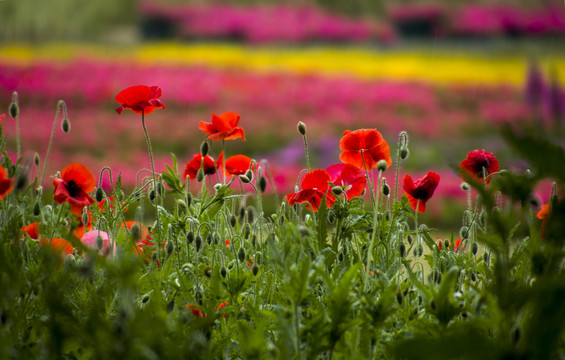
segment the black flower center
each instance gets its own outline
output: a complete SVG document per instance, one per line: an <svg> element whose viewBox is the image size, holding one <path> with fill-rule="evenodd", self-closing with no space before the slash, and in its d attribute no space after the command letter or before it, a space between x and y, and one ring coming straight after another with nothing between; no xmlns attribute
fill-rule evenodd
<svg viewBox="0 0 565 360"><path fill-rule="evenodd" d="M81 190L81 187L77 185L75 181L74 180L70 180L67 184L66 182L66 188L68 192L71 197L75 197L80 194Z"/></svg>

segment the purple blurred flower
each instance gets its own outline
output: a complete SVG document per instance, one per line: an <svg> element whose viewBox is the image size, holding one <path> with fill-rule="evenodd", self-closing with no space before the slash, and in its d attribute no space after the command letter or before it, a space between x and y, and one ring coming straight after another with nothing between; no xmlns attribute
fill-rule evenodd
<svg viewBox="0 0 565 360"><path fill-rule="evenodd" d="M525 91L525 97L528 105L532 111L538 112L542 103L543 95L546 89L546 85L542 74L536 61L532 60L529 64L526 78Z"/></svg>

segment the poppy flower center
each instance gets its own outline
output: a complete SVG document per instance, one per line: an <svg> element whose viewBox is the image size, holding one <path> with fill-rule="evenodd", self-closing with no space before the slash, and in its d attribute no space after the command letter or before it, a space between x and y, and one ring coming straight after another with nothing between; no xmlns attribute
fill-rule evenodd
<svg viewBox="0 0 565 360"><path fill-rule="evenodd" d="M68 192L71 197L75 197L80 194L81 188L74 180L70 180L67 184L66 182L66 188Z"/></svg>

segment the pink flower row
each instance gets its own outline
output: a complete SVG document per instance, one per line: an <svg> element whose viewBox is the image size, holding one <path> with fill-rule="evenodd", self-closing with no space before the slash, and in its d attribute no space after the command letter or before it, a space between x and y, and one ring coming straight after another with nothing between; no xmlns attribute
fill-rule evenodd
<svg viewBox="0 0 565 360"><path fill-rule="evenodd" d="M153 1L146 1L140 5L139 10L142 15L148 19L168 21L176 28L177 35L183 38L201 38L205 37L239 39L253 43L276 42L333 41L358 41L379 40L387 43L394 40L395 34L391 27L381 23L358 19L352 19L342 16L328 13L310 4L292 6L280 4L263 4L243 6L216 3L208 4L203 3L179 5L164 4Z"/></svg>

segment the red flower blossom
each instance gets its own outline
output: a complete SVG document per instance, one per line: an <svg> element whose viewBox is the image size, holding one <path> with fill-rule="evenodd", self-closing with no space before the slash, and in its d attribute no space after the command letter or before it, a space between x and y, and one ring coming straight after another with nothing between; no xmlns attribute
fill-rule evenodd
<svg viewBox="0 0 565 360"><path fill-rule="evenodd" d="M342 152L339 157L342 162L353 165L363 170L370 170L376 167L378 161L383 160L387 161L387 168L392 164L392 160L390 156L390 147L379 132L375 129L361 129L353 131L345 130L343 136L340 141L340 148Z"/></svg>
<svg viewBox="0 0 565 360"><path fill-rule="evenodd" d="M467 155L466 159L461 162L459 166L461 176L463 180L467 181L469 177L476 181L483 181L486 175L496 172L500 169L498 161L493 154L484 150L474 150L466 154ZM490 183L490 178L487 178L486 183ZM485 170L487 174L483 174Z"/></svg>
<svg viewBox="0 0 565 360"><path fill-rule="evenodd" d="M14 182L12 178L7 178L7 172L0 164L0 199L4 198L7 195L13 190L14 186Z"/></svg>
<svg viewBox="0 0 565 360"><path fill-rule="evenodd" d="M52 181L55 188L54 193L54 200L60 204L64 202L70 203L72 213L80 216L84 207L94 203L94 199L87 194L95 189L95 181L94 176L88 168L82 164L76 163L71 163L61 171L61 178L56 178Z"/></svg>
<svg viewBox="0 0 565 360"><path fill-rule="evenodd" d="M458 252L460 251L465 252L467 248L463 248L462 241L462 240L463 239L459 238L455 240L454 244L450 244L449 248L448 246L447 249L448 250L453 250L454 252ZM440 250L443 249L444 244L442 240L440 238L438 241L438 246Z"/></svg>
<svg viewBox="0 0 565 360"><path fill-rule="evenodd" d="M202 155L200 153L193 155L193 159L187 162L183 176L186 179L187 176L192 180L196 178L198 170L202 167L205 175L211 175L216 173L216 167L213 158L208 155L204 157L203 166L202 163Z"/></svg>
<svg viewBox="0 0 565 360"><path fill-rule="evenodd" d="M218 116L212 113L212 123L199 122L199 129L208 135L209 140L230 140L240 138L242 138L242 141L246 141L243 128L237 126L239 122L240 116L239 114L232 112L227 112Z"/></svg>
<svg viewBox="0 0 565 360"><path fill-rule="evenodd" d="M0 115L0 124L2 124L2 122L6 115L5 114L1 114L3 115Z"/></svg>
<svg viewBox="0 0 565 360"><path fill-rule="evenodd" d="M185 307L188 307L193 314L193 315L197 317L206 318L207 316L207 314L203 313L199 308L201 307L197 304L191 303L187 304L186 303Z"/></svg>
<svg viewBox="0 0 565 360"><path fill-rule="evenodd" d="M432 196L440 180L440 176L436 173L430 171L423 177L414 182L408 174L404 176L403 184L403 188L411 206L415 211L424 212L426 208L426 203ZM417 205L419 209L416 209Z"/></svg>
<svg viewBox="0 0 565 360"><path fill-rule="evenodd" d="M228 301L225 301L220 303L217 308L217 312L223 311L225 307L227 307L229 305ZM225 313L221 315L223 318L227 318L227 313L226 315Z"/></svg>
<svg viewBox="0 0 565 360"><path fill-rule="evenodd" d="M162 93L161 89L157 86L150 86L139 85L130 87L120 92L116 97L116 101L122 105L115 110L119 115L126 109L131 109L134 113L141 114L150 114L156 109L161 108L165 109L165 105L158 99Z"/></svg>
<svg viewBox="0 0 565 360"><path fill-rule="evenodd" d="M366 186L366 178L364 173L358 168L349 164L338 164L330 166L326 170L331 177L331 181L334 185L342 187L346 194L348 201L355 197L361 196Z"/></svg>
<svg viewBox="0 0 565 360"><path fill-rule="evenodd" d="M289 204L293 205L296 203L308 202L307 208L317 212L323 196L327 194L326 200L328 209L334 204L335 198L329 191L329 183L331 179L330 175L325 170L317 169L307 173L301 183L302 190L295 193L287 194L286 198Z"/></svg>
<svg viewBox="0 0 565 360"><path fill-rule="evenodd" d="M251 168L252 159L244 155L235 155L230 157L225 160L225 164L223 164L223 152L221 152L217 162L217 167L222 168L225 172L227 176L236 176L243 175ZM252 170L254 171L256 168L256 164Z"/></svg>
<svg viewBox="0 0 565 360"><path fill-rule="evenodd" d="M25 226L21 229L22 235L28 234L32 239L38 240L40 235L40 224L39 222L35 222Z"/></svg>
<svg viewBox="0 0 565 360"><path fill-rule="evenodd" d="M43 238L38 242L42 246L50 246L53 252L65 256L73 254L74 250L73 246L66 240L61 238L52 238L51 240Z"/></svg>

